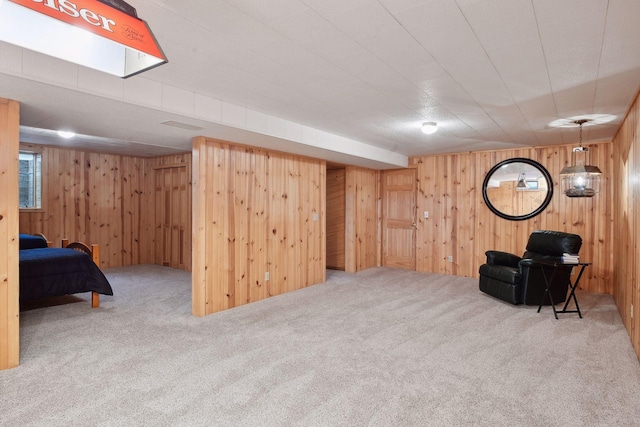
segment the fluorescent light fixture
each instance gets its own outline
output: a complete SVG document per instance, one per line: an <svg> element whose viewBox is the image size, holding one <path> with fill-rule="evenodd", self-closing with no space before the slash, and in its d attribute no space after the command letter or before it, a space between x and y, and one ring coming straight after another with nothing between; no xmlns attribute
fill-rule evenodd
<svg viewBox="0 0 640 427"><path fill-rule="evenodd" d="M421 128L421 131L426 134L432 134L438 131L438 127L436 122L424 122Z"/></svg>
<svg viewBox="0 0 640 427"><path fill-rule="evenodd" d="M57 132L60 137L67 139L73 138L76 134L75 132L62 130L58 130Z"/></svg>
<svg viewBox="0 0 640 427"><path fill-rule="evenodd" d="M168 62L166 57L157 43L146 22L138 18L134 8L120 0L101 1L97 0L78 0L62 2L58 0L0 0L0 40L18 46L121 77L129 77Z"/></svg>

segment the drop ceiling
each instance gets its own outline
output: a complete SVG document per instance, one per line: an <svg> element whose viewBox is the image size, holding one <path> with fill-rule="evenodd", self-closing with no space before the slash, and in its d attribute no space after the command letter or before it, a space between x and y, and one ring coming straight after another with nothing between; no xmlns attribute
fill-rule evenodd
<svg viewBox="0 0 640 427"><path fill-rule="evenodd" d="M48 131L66 127L82 135L73 144L93 150L147 156L190 150L192 136L202 135L318 157L334 162L384 168L406 165L407 156L577 143L578 128L549 126L553 121L584 117L607 118L602 123L584 128L584 142L611 141L640 87L640 0L218 0L196 1L130 0L140 17L148 22L170 63L129 79L123 80L0 42L0 97L21 100L22 139L32 143L64 144ZM424 121L437 121L439 132L424 136L419 127Z"/></svg>

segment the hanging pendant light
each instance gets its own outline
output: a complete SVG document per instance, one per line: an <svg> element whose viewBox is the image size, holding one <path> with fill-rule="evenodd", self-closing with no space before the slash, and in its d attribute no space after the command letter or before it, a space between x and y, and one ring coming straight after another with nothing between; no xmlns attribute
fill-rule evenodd
<svg viewBox="0 0 640 427"><path fill-rule="evenodd" d="M589 121L585 119L582 119L573 121L580 127L580 138L579 147L573 148L572 155L572 166L564 167L560 173L562 192L569 197L592 197L600 191L600 182L602 173L598 167L587 164L589 155L589 147L582 147L582 132L583 124ZM577 157L583 157L581 163L577 165Z"/></svg>
<svg viewBox="0 0 640 427"><path fill-rule="evenodd" d="M525 179L525 174L523 173L521 173L517 182L515 189L520 191L528 189L528 186Z"/></svg>

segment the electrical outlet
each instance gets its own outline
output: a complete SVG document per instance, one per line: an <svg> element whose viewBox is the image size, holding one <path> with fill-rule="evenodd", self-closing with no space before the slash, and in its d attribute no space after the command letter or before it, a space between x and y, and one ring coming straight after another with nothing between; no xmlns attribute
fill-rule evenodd
<svg viewBox="0 0 640 427"><path fill-rule="evenodd" d="M265 281L269 281L270 277L270 273L269 272L265 272Z"/></svg>
<svg viewBox="0 0 640 427"><path fill-rule="evenodd" d="M428 211L424 211L423 215L425 219L428 219L429 217L429 213Z"/></svg>
<svg viewBox="0 0 640 427"><path fill-rule="evenodd" d="M313 213L313 219L314 221L318 221L319 219L319 214L317 213Z"/></svg>
<svg viewBox="0 0 640 427"><path fill-rule="evenodd" d="M453 256L449 255L447 258L447 260L449 263L453 263Z"/></svg>

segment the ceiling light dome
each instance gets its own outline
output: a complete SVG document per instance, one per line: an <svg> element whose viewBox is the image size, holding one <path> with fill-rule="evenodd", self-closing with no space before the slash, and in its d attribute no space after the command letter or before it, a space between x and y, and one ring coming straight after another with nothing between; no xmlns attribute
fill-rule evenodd
<svg viewBox="0 0 640 427"><path fill-rule="evenodd" d="M438 127L436 122L424 122L422 126L421 131L426 134L432 134L438 131Z"/></svg>
<svg viewBox="0 0 640 427"><path fill-rule="evenodd" d="M72 138L76 135L75 132L63 130L60 130L57 132L60 137L67 139Z"/></svg>

